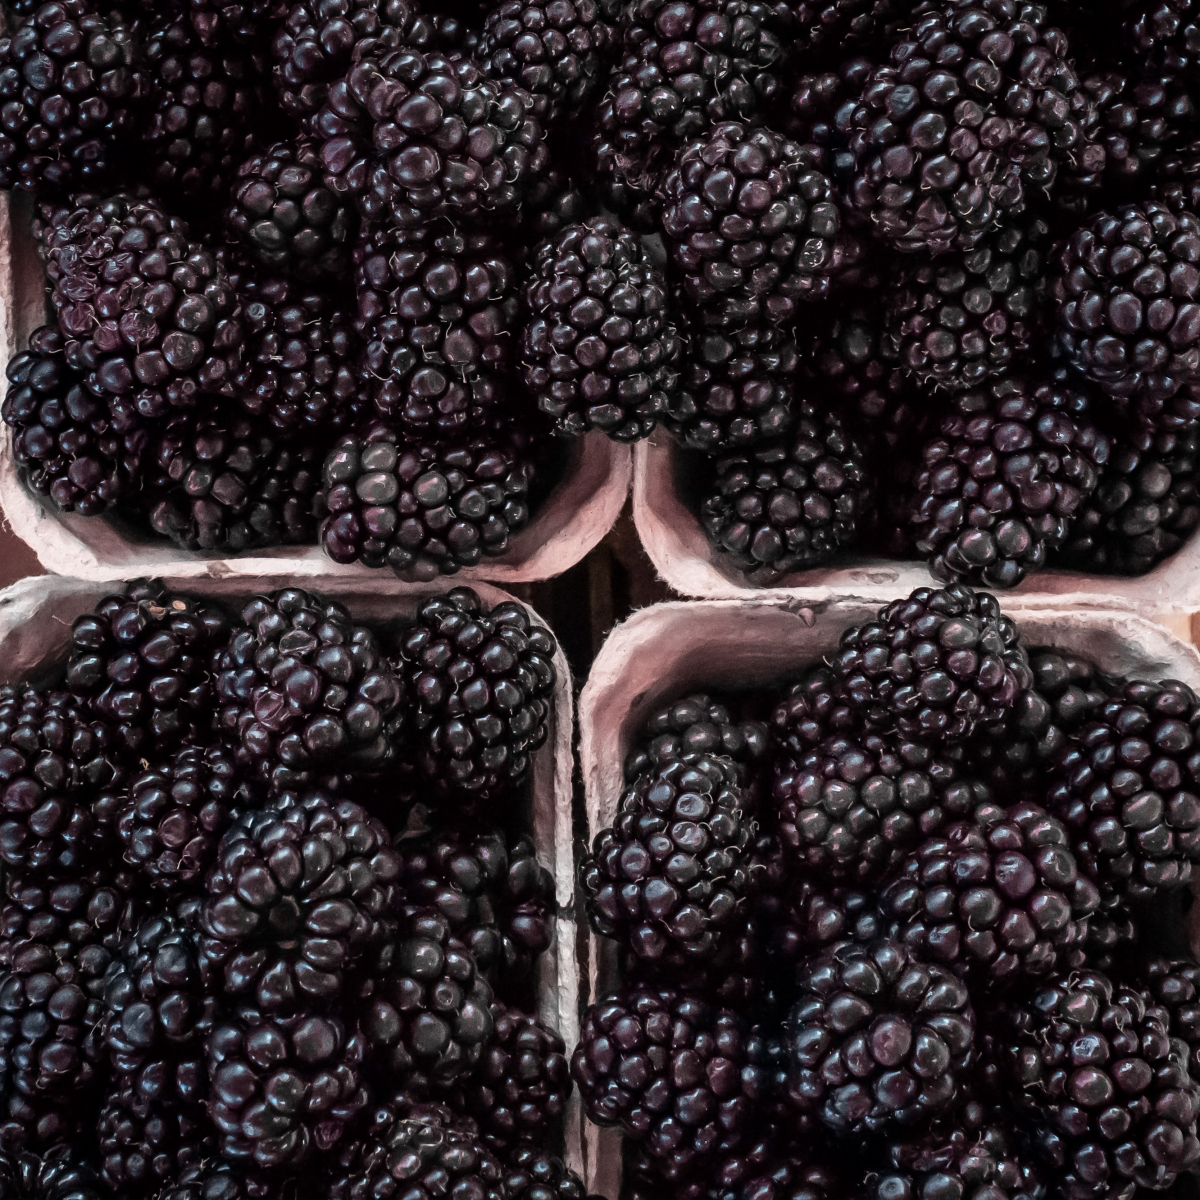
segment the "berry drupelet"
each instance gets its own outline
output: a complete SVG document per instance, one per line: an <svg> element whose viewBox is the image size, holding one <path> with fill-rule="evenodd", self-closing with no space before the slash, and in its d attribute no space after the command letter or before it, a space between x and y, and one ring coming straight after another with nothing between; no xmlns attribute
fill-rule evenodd
<svg viewBox="0 0 1200 1200"><path fill-rule="evenodd" d="M770 749L770 734L764 723L754 720L739 720L729 706L704 693L694 693L680 698L651 714L642 727L642 741L630 752L625 769L626 778L631 784L646 775L670 766L687 755L718 756L748 767L763 759Z"/></svg>
<svg viewBox="0 0 1200 1200"><path fill-rule="evenodd" d="M74 1147L63 1145L48 1149L44 1154L18 1153L0 1155L0 1191L6 1200L99 1200L105 1193L94 1167Z"/></svg>

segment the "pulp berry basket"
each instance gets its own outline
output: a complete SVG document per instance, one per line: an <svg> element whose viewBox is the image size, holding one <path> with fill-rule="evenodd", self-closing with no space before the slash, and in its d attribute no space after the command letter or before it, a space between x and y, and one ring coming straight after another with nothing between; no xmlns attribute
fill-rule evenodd
<svg viewBox="0 0 1200 1200"><path fill-rule="evenodd" d="M9 427L0 431L0 506L16 534L32 548L47 571L90 580L116 580L142 577L207 578L285 576L295 583L368 580L378 572L359 564L337 564L317 545L287 546L228 554L187 551L115 515L89 516L59 512L49 500L24 485L13 458ZM568 443L561 477L502 555L460 572L455 579L467 583L480 579L509 583L546 579L566 571L596 545L617 519L628 492L632 468L631 449L595 432ZM26 346L29 334L46 320L46 274L34 248L27 207L4 193L0 203L0 370Z"/></svg>
<svg viewBox="0 0 1200 1200"><path fill-rule="evenodd" d="M861 600L805 606L796 599L777 598L664 603L641 610L614 631L598 654L580 699L580 763L585 795L588 844L596 832L612 823L624 784L623 765L647 717L666 702L696 689L719 692L780 685L833 652L844 629L874 617L878 606ZM1004 606L1020 628L1024 644L1076 652L1112 673L1147 679L1174 678L1200 690L1200 653L1140 616L1114 612L1025 609L1013 604ZM616 1129L596 1127L585 1120L583 1134L584 1179L589 1190L614 1199L621 1193L621 1133ZM589 935L580 980L584 1005L593 1002L619 983L615 941ZM1192 927L1192 946L1199 948L1196 928Z"/></svg>
<svg viewBox="0 0 1200 1200"><path fill-rule="evenodd" d="M571 678L565 658L559 649L554 658L557 679L550 711L547 742L534 754L526 812L538 859L554 878L556 907L550 948L539 958L537 986L538 1016L564 1039L569 1056L579 1035L577 939L573 905L574 867L572 852L572 754L573 710ZM47 684L66 660L73 621L114 589L104 583L49 577L28 578L0 592L0 684ZM354 616L379 632L384 641L413 619L422 600L445 590L445 585L409 586L381 577L356 586L324 587L321 594L344 604ZM236 612L250 597L290 585L294 581L276 576L257 579L189 580L172 584L182 592L215 600ZM576 1172L583 1168L582 1126L577 1097L572 1096L566 1113L564 1157ZM489 608L514 598L496 588L481 583L474 588Z"/></svg>
<svg viewBox="0 0 1200 1200"><path fill-rule="evenodd" d="M870 558L850 552L826 565L786 575L769 587L750 586L734 565L710 546L698 515L684 498L685 452L662 431L635 447L633 473L633 515L639 537L660 576L680 595L708 599L790 597L805 603L824 603L841 599L879 604L923 586L939 586L924 562ZM1000 595L1010 597L1014 606L1062 611L1077 606L1139 612L1147 615L1200 608L1200 530L1173 555L1142 576L1095 575L1065 570L1044 570L1028 576L1017 588Z"/></svg>

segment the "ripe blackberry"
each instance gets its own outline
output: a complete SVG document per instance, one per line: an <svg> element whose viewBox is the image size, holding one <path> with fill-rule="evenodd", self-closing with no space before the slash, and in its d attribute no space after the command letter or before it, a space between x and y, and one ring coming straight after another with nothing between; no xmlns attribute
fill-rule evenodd
<svg viewBox="0 0 1200 1200"><path fill-rule="evenodd" d="M140 756L169 751L182 744L203 745L212 739L210 729L215 703L209 664L213 653L225 644L230 632L229 617L217 606L167 592L160 584L142 580L130 584L126 594L102 598L93 613L78 617L72 626L71 649L65 675L66 689L83 700L99 720L107 722L117 734L119 745Z"/></svg>
<svg viewBox="0 0 1200 1200"><path fill-rule="evenodd" d="M463 803L508 800L529 774L531 754L545 742L556 675L553 659L557 649L553 636L518 603L505 602L487 611L479 597L468 588L456 588L421 605L416 622L403 634L399 647L399 663L414 701L413 711L417 766L434 792Z"/></svg>
<svg viewBox="0 0 1200 1200"><path fill-rule="evenodd" d="M960 740L981 724L1001 720L1029 681L1028 661L1014 623L1002 614L994 597L955 583L942 589L922 588L880 609L877 620L845 631L833 661L833 674L850 706L861 711L871 727L883 731L893 728L911 739Z"/></svg>
<svg viewBox="0 0 1200 1200"><path fill-rule="evenodd" d="M115 1193L132 1196L153 1194L173 1183L184 1172L212 1156L216 1150L215 1139L208 1130L205 1114L198 1106L186 1107L143 1100L132 1088L109 1093L100 1111L97 1126L101 1166L105 1182Z"/></svg>
<svg viewBox="0 0 1200 1200"><path fill-rule="evenodd" d="M112 169L116 141L132 133L137 117L137 106L148 85L143 77L138 34L117 10L94 11L81 0L51 0L32 9L0 42L0 187L41 193L101 186Z"/></svg>
<svg viewBox="0 0 1200 1200"><path fill-rule="evenodd" d="M1186 76L1195 70L1196 58L1197 30L1193 0L1158 0L1134 9L1122 24L1120 35L1129 52L1136 56L1143 67L1160 70L1172 76Z"/></svg>
<svg viewBox="0 0 1200 1200"><path fill-rule="evenodd" d="M1072 519L1098 485L1111 448L1108 439L1090 420L1088 397L1056 382L1043 383L1016 377L995 382L985 389L956 395L934 438L926 444L914 500L918 550L929 558L932 573L941 580L963 579L990 587L1011 587L1044 565L1048 554L1066 543Z"/></svg>
<svg viewBox="0 0 1200 1200"><path fill-rule="evenodd" d="M1156 418L1174 395L1200 373L1200 273L1195 264L1200 255L1200 220L1185 210L1175 212L1160 203L1147 201L1100 214L1071 237L1051 263L1050 288L1055 307L1056 344L1067 361L1118 401L1148 418Z"/></svg>
<svg viewBox="0 0 1200 1200"><path fill-rule="evenodd" d="M1190 960L1172 960L1154 956L1140 968L1139 976L1158 1004L1169 1013L1169 1032L1172 1037L1181 1039L1188 1044L1191 1055L1189 1067L1200 1047L1200 1005L1196 1002L1200 993L1200 967Z"/></svg>
<svg viewBox="0 0 1200 1200"><path fill-rule="evenodd" d="M687 445L714 455L773 440L788 432L794 420L794 379L799 365L796 341L783 331L769 326L747 326L731 335L718 331L690 332L685 341L678 388L670 394L664 424Z"/></svg>
<svg viewBox="0 0 1200 1200"><path fill-rule="evenodd" d="M1091 498L1081 507L1060 557L1064 564L1082 570L1133 575L1143 574L1178 550L1200 522L1200 501L1196 490L1197 463L1200 458L1200 428L1194 423L1179 430L1159 430L1145 423L1126 427L1114 436L1110 460Z"/></svg>
<svg viewBox="0 0 1200 1200"><path fill-rule="evenodd" d="M900 943L883 939L864 946L840 942L810 960L797 975L800 996L788 1019L791 1093L799 1104L837 1133L883 1132L926 1120L949 1106L960 1095L964 1076L975 1056L975 1021L966 986L943 967L926 965L913 958Z"/></svg>
<svg viewBox="0 0 1200 1200"><path fill-rule="evenodd" d="M680 343L668 318L665 280L661 268L655 266L639 239L609 217L596 217L582 223L568 225L537 247L522 298L531 315L522 332L520 358L525 384L535 394L540 410L556 420L559 431L574 435L596 428L621 441L631 441L650 434L669 403L668 395L676 380Z"/></svg>
<svg viewBox="0 0 1200 1200"><path fill-rule="evenodd" d="M225 215L225 223L260 263L274 270L289 273L307 281L337 280L348 274L350 263L347 242L351 233L351 217L335 195L322 184L318 151L310 141L302 139L294 144L280 143L242 162L234 177L231 204Z"/></svg>
<svg viewBox="0 0 1200 1200"><path fill-rule="evenodd" d="M552 0L529 4L521 0L508 0L487 12L477 53L486 74L500 83L526 91L533 97L535 114L547 126L577 119L599 89L603 70L616 47L619 32L602 17L603 5L594 0Z"/></svg>
<svg viewBox="0 0 1200 1200"><path fill-rule="evenodd" d="M651 714L642 726L642 739L628 757L625 769L626 781L633 783L643 776L670 766L687 755L719 756L748 767L764 757L770 747L770 733L762 722L754 720L738 720L728 706L703 693L694 693L680 698Z"/></svg>
<svg viewBox="0 0 1200 1200"><path fill-rule="evenodd" d="M718 125L683 147L663 182L662 224L689 303L702 311L706 322L730 331L750 322L792 323L797 317L796 303L824 300L829 295L841 262L840 215L830 180L817 168L813 151L762 127L730 122Z"/></svg>
<svg viewBox="0 0 1200 1200"><path fill-rule="evenodd" d="M222 973L221 987L227 995L249 997L266 1014L314 1011L337 1003L347 971L376 952L395 936L395 884L401 864L384 827L351 800L329 801L318 794L290 806L243 813L221 839L215 864L208 877L202 916L202 948L208 970Z"/></svg>
<svg viewBox="0 0 1200 1200"><path fill-rule="evenodd" d="M922 384L955 392L982 385L987 379L1004 374L1027 357L1042 335L1042 304L1045 289L1044 258L1049 230L1044 222L1037 218L1011 225L985 236L973 249L939 257L902 261L891 284L896 289L888 299L886 351Z"/></svg>
<svg viewBox="0 0 1200 1200"><path fill-rule="evenodd" d="M748 855L757 829L743 771L727 760L693 752L641 778L624 792L612 826L596 834L591 853L580 865L579 876L593 929L601 935L619 940L637 959L661 966L721 965L748 916Z"/></svg>
<svg viewBox="0 0 1200 1200"><path fill-rule="evenodd" d="M919 846L881 897L881 908L910 952L925 961L943 963L981 981L987 987L1067 969L1082 964L1088 916L1100 906L1098 888L1079 870L1064 826L1036 805L1024 802L1006 809L998 804L984 804L967 820L951 824Z"/></svg>
<svg viewBox="0 0 1200 1200"><path fill-rule="evenodd" d="M46 1150L44 1154L20 1153L0 1155L0 1189L6 1200L100 1200L103 1190L94 1169L76 1148L62 1144Z"/></svg>
<svg viewBox="0 0 1200 1200"><path fill-rule="evenodd" d="M251 773L267 778L276 766L306 770L317 764L347 764L353 768L378 769L394 754L404 698L403 682L388 664L370 630L355 623L345 607L291 587L250 601L240 613L244 628L238 628L213 661L219 732Z"/></svg>
<svg viewBox="0 0 1200 1200"><path fill-rule="evenodd" d="M1166 681L1162 684L1130 683L1106 702L1076 734L1053 767L1047 806L1065 822L1081 864L1104 888L1136 900L1150 900L1160 890L1182 886L1191 879L1193 864L1200 856L1200 800L1196 783L1200 762L1194 733L1200 705L1191 689L1178 682Z"/></svg>
<svg viewBox="0 0 1200 1200"><path fill-rule="evenodd" d="M240 357L243 335L236 295L213 253L189 239L186 226L151 201L121 194L104 200L84 196L77 205L51 212L43 224L43 251L53 289L51 297L64 336L66 361L88 372L85 383L108 403L115 431L122 434L198 402L198 394L228 391Z"/></svg>
<svg viewBox="0 0 1200 1200"><path fill-rule="evenodd" d="M318 535L327 554L338 563L360 561L371 567L389 566L404 578L428 580L479 564L485 556L494 557L506 552L510 537L529 522L528 491L534 474L533 457L515 441L465 440L445 446L434 443L405 444L402 437L382 427L361 438L350 434L339 441L326 459L324 474L327 516Z"/></svg>
<svg viewBox="0 0 1200 1200"><path fill-rule="evenodd" d="M277 1194L278 1180L268 1172L256 1172L243 1165L234 1168L216 1158L206 1156L202 1163L187 1167L180 1171L170 1186L166 1187L159 1193L162 1200L269 1200Z"/></svg>
<svg viewBox="0 0 1200 1200"><path fill-rule="evenodd" d="M588 1195L582 1181L557 1157L536 1146L520 1146L505 1157L503 1184L506 1194L514 1200L588 1200Z"/></svg>
<svg viewBox="0 0 1200 1200"><path fill-rule="evenodd" d="M454 221L513 210L547 166L548 156L542 126L533 113L533 99L525 90L489 79L469 56L422 50L401 44L390 50L383 39L367 40L355 48L354 61L343 83L332 89L325 107L312 121L329 187L356 200L366 219L412 230L428 223L431 217L445 215Z"/></svg>
<svg viewBox="0 0 1200 1200"><path fill-rule="evenodd" d="M728 1009L717 1009L688 994L637 987L604 999L586 1010L571 1070L588 1117L599 1125L619 1125L628 1138L639 1141L667 1180L674 1181L712 1164L724 1141L734 1143L748 1131L752 1107L742 1091L741 1074L746 1061L746 1030L741 1018Z"/></svg>
<svg viewBox="0 0 1200 1200"><path fill-rule="evenodd" d="M1018 1090L1017 1095L1037 1124L1032 1144L1040 1157L1057 1175L1059 1191L1066 1197L1126 1200L1139 1188L1163 1189L1200 1158L1196 1129L1200 1092L1188 1076L1186 1045L1169 1037L1167 1015L1136 988L1117 985L1095 970L1049 980L1028 1005L1012 1010L1013 1031L1005 1035L1005 1064Z"/></svg>
<svg viewBox="0 0 1200 1200"><path fill-rule="evenodd" d="M891 63L872 68L856 98L837 112L837 133L845 139L851 164L844 187L848 210L897 250L936 253L971 249L982 236L1022 209L1033 193L1053 189L1060 166L1073 161L1081 175L1103 168L1103 148L1093 140L1096 113L1074 73L1065 36L1047 25L1045 12L1020 9L1010 0L928 0L914 10L891 47ZM974 62L988 63L986 71L975 70Z"/></svg>
<svg viewBox="0 0 1200 1200"><path fill-rule="evenodd" d="M374 1072L388 1084L403 1088L408 1095L419 1095L433 1085L450 1085L475 1070L493 1037L492 992L465 945L452 935L449 922L437 911L417 908L409 911L381 966L363 983L352 1003Z"/></svg>
<svg viewBox="0 0 1200 1200"><path fill-rule="evenodd" d="M369 1100L361 1079L365 1046L361 1036L346 1029L338 1017L301 1015L285 1019L271 1019L252 1008L237 1010L216 1023L207 1040L208 1071L211 1082L208 1110L220 1136L220 1152L227 1162L267 1170L301 1162L312 1151L330 1151L342 1141L351 1122L366 1106Z"/></svg>
<svg viewBox="0 0 1200 1200"><path fill-rule="evenodd" d="M870 503L870 490L862 452L835 413L809 400L796 402L788 439L762 445L715 460L715 476L700 504L700 513L710 544L756 584L770 584L781 576L828 562L841 551L855 546Z"/></svg>

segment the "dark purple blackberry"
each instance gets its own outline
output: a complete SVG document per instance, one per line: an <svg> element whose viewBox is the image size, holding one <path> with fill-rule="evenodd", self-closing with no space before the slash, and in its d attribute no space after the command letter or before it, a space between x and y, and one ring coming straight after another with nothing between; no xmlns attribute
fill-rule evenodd
<svg viewBox="0 0 1200 1200"><path fill-rule="evenodd" d="M1200 502L1196 484L1200 454L1200 429L1195 422L1178 429L1158 430L1146 423L1125 427L1114 436L1110 459L1091 498L1080 508L1060 557L1065 565L1091 572L1141 575L1178 550L1200 522Z"/></svg>
<svg viewBox="0 0 1200 1200"><path fill-rule="evenodd" d="M318 794L289 806L244 813L223 836L207 884L202 916L202 947L208 971L219 974L223 992L250 1001L266 1014L285 1014L326 1009L337 1003L346 975L357 963L371 960L396 936L395 887L401 863L383 826L352 801L328 801Z"/></svg>
<svg viewBox="0 0 1200 1200"><path fill-rule="evenodd" d="M402 436L383 428L370 431L366 440L352 435L341 439L327 457L324 470L325 502L329 514L318 534L326 553L337 562L360 562L373 567L389 566L404 579L428 580L480 564L486 558L501 555L508 549L510 535L520 531L529 521L528 491L534 474L534 457L515 440L465 439L445 446L435 443L406 444Z"/></svg>
<svg viewBox="0 0 1200 1200"><path fill-rule="evenodd" d="M636 957L651 965L669 967L721 966L722 955L727 958L748 914L748 858L757 827L744 772L728 760L703 754L683 754L679 759L642 777L624 792L611 827L596 834L590 855L580 863L579 876L593 929L602 936L616 939Z"/></svg>
<svg viewBox="0 0 1200 1200"><path fill-rule="evenodd" d="M417 766L434 792L463 803L511 800L513 793L528 777L531 756L546 740L556 673L553 659L557 649L554 637L517 602L502 603L487 611L479 597L468 588L456 588L421 605L416 622L401 637L398 661L413 699Z"/></svg>
<svg viewBox="0 0 1200 1200"><path fill-rule="evenodd" d="M806 400L794 403L793 419L787 438L716 459L715 475L700 505L700 516L710 543L754 584L768 584L792 572L820 565L857 544L870 502L869 480L860 446L851 438L839 416L818 403Z"/></svg>
<svg viewBox="0 0 1200 1200"><path fill-rule="evenodd" d="M503 1187L511 1200L589 1200L584 1183L565 1164L561 1159L536 1146L519 1146L504 1159Z"/></svg>
<svg viewBox="0 0 1200 1200"><path fill-rule="evenodd" d="M793 883L782 896L783 903L767 929L765 951L769 962L783 967L791 976L797 964L830 945L845 941L866 944L882 936L883 930L875 893L853 888L827 886L805 880Z"/></svg>
<svg viewBox="0 0 1200 1200"><path fill-rule="evenodd" d="M1200 375L1200 220L1186 209L1176 212L1159 203L1148 201L1099 214L1064 245L1051 264L1050 287L1055 309L1057 347L1072 366L1134 412L1155 419L1185 385Z"/></svg>
<svg viewBox="0 0 1200 1200"><path fill-rule="evenodd" d="M941 589L921 588L881 609L877 620L845 631L833 663L833 673L850 706L863 714L871 727L884 731L893 728L912 739L960 740L977 726L1002 719L1031 679L1026 652L1020 646L1016 625L1002 614L994 596L975 592L959 583Z"/></svg>
<svg viewBox="0 0 1200 1200"><path fill-rule="evenodd" d="M1101 905L1096 885L1079 870L1064 826L1036 805L1027 802L1005 809L1001 804L985 803L967 820L950 824L915 850L879 900L886 920L893 923L896 937L923 961L942 963L977 980L986 988L1030 977L1041 977L1082 964L1088 916Z"/></svg>
<svg viewBox="0 0 1200 1200"><path fill-rule="evenodd" d="M1065 822L1081 865L1107 890L1137 900L1152 900L1159 890L1182 886L1190 880L1194 863L1200 858L1200 789L1197 784L1200 761L1194 730L1200 718L1200 702L1186 685L1168 680L1161 684L1128 683L1082 725L1053 767L1047 806Z"/></svg>
<svg viewBox="0 0 1200 1200"><path fill-rule="evenodd" d="M664 424L687 445L714 455L769 441L787 433L793 423L795 403L793 387L798 366L797 343L783 331L769 326L748 326L731 335L716 331L689 333L684 346L678 389L670 394Z"/></svg>
<svg viewBox="0 0 1200 1200"><path fill-rule="evenodd" d="M839 1134L887 1132L928 1119L949 1106L961 1093L963 1078L975 1056L975 1021L966 986L943 967L922 964L895 941L879 940L864 946L841 942L811 959L798 973L799 998L788 1019L791 1094L797 1103Z"/></svg>
<svg viewBox="0 0 1200 1200"><path fill-rule="evenodd" d="M777 1120L761 1131L761 1136L723 1155L715 1167L694 1177L674 1190L678 1200L831 1200L846 1193L847 1181L809 1141L808 1131L780 1128ZM646 1170L635 1167L629 1174L646 1177Z"/></svg>
<svg viewBox="0 0 1200 1200"><path fill-rule="evenodd" d="M1195 10L1192 0L1154 0L1146 4L1134 6L1122 24L1120 33L1126 54L1135 55L1143 67L1160 71L1172 77L1184 77L1195 73L1198 35Z"/></svg>
<svg viewBox="0 0 1200 1200"><path fill-rule="evenodd" d="M942 253L951 249L970 250L982 236L1022 209L1032 195L1053 188L1061 166L1085 175L1103 168L1103 147L1093 140L1096 112L1074 73L1065 36L1047 25L1044 10L1026 12L1010 0L928 0L913 11L891 47L890 63L873 67L855 99L837 112L837 133L846 142L851 165L845 185L847 210L897 250Z"/></svg>
<svg viewBox="0 0 1200 1200"><path fill-rule="evenodd" d="M650 434L667 407L669 393L678 377L679 340L668 318L666 284L662 270L654 264L640 240L609 217L596 217L583 223L568 225L534 251L533 269L522 296L531 316L523 328L520 357L525 385L534 393L541 411L554 418L560 431L573 435L596 428L621 441L631 441ZM521 0L510 0L509 6L519 6Z"/></svg>
<svg viewBox="0 0 1200 1200"><path fill-rule="evenodd" d="M143 76L138 32L115 10L95 11L81 0L52 0L33 9L0 40L0 187L42 193L102 185L113 167L114 142L132 133L148 82Z"/></svg>
<svg viewBox="0 0 1200 1200"><path fill-rule="evenodd" d="M371 631L355 622L343 606L291 587L250 601L240 615L245 628L238 628L213 661L220 733L251 773L268 779L275 766L306 770L315 765L346 764L352 768L377 769L393 756L403 714L404 690L402 679L390 668Z"/></svg>
<svg viewBox="0 0 1200 1200"><path fill-rule="evenodd" d="M97 718L110 724L125 748L140 756L171 750L182 744L205 744L213 738L210 730L215 704L209 665L214 652L224 645L230 633L230 619L220 607L167 592L160 584L142 580L130 584L126 594L102 598L93 613L77 618L72 627L71 650L65 673L66 689L85 701Z"/></svg>
<svg viewBox="0 0 1200 1200"><path fill-rule="evenodd" d="M241 1164L235 1168L219 1160L207 1156L202 1163L183 1168L171 1184L159 1193L161 1200L271 1200L278 1195L279 1181L268 1172L256 1172Z"/></svg>
<svg viewBox="0 0 1200 1200"><path fill-rule="evenodd" d="M0 687L0 861L30 877L52 873L63 877L103 863L114 851L110 834L93 811L93 798L98 791L121 784L124 771L116 739L105 723L95 720L85 703L65 692L43 692L16 687Z"/></svg>
<svg viewBox="0 0 1200 1200"><path fill-rule="evenodd" d="M717 1009L685 993L636 988L605 998L587 1010L571 1067L587 1116L598 1125L619 1125L627 1137L640 1143L667 1179L673 1182L714 1163L723 1142L734 1143L748 1132L753 1108L741 1089L747 1036L743 1020L729 1009Z"/></svg>
<svg viewBox="0 0 1200 1200"><path fill-rule="evenodd" d="M1155 956L1140 967L1138 975L1159 1005L1169 1013L1169 1034L1186 1042L1190 1049L1189 1069L1200 1047L1200 968L1192 960L1172 960Z"/></svg>
<svg viewBox="0 0 1200 1200"><path fill-rule="evenodd" d="M311 1152L331 1150L344 1140L348 1127L369 1102L361 1079L366 1048L361 1035L348 1031L338 1017L301 1015L285 1019L271 1019L252 1008L235 1011L217 1022L207 1040L207 1054L211 1090L207 1107L220 1136L220 1154L230 1164L272 1169L302 1162Z"/></svg>
<svg viewBox="0 0 1200 1200"><path fill-rule="evenodd" d="M1200 1158L1196 1129L1200 1090L1188 1076L1186 1044L1170 1037L1167 1014L1136 988L1118 985L1096 971L1051 980L1025 1005L1009 1011L1013 1028L1003 1035L1003 1062L1015 1087L1015 1096L1035 1123L1034 1150L1056 1176L1058 1192L1071 1200L1129 1200L1138 1188L1164 1189Z"/></svg>
<svg viewBox="0 0 1200 1200"><path fill-rule="evenodd" d="M366 219L413 230L427 223L430 217L445 215L454 220L513 211L546 168L548 157L542 126L533 113L533 98L523 89L489 79L469 56L420 50L400 43L392 50L384 39L366 40L354 49L354 61L344 81L331 89L325 108L312 119L312 130L320 145L327 187L356 200Z"/></svg>
<svg viewBox="0 0 1200 1200"><path fill-rule="evenodd" d="M371 1070L390 1086L403 1088L408 1095L420 1095L433 1086L455 1084L476 1069L493 1037L492 991L465 945L452 935L449 921L435 910L416 908L407 913L385 959L348 1002L364 1038Z"/></svg>
<svg viewBox="0 0 1200 1200"><path fill-rule="evenodd" d="M64 1145L50 1148L43 1154L20 1153L0 1155L0 1194L7 1200L100 1200L104 1193L93 1166L73 1147Z"/></svg>
<svg viewBox="0 0 1200 1200"><path fill-rule="evenodd" d="M1073 519L1097 487L1110 453L1109 439L1091 422L1088 397L1056 382L1043 383L1016 377L995 382L984 390L959 393L922 453L922 469L917 477L913 517L918 551L928 557L934 577L948 581L959 579L989 587L1014 587L1026 574L1044 567L1047 555L1066 543Z"/></svg>
<svg viewBox="0 0 1200 1200"><path fill-rule="evenodd" d="M335 195L322 184L319 156L315 146L305 139L294 144L280 143L240 164L233 182L231 207L226 212L225 223L257 260L267 267L313 281L336 280L349 274L350 257L347 243L351 233L351 216Z"/></svg>
<svg viewBox="0 0 1200 1200"><path fill-rule="evenodd" d="M703 693L694 693L680 698L651 714L642 726L642 740L629 755L625 769L626 781L633 783L643 776L655 773L688 755L718 756L749 767L766 754L770 746L770 734L764 723L754 720L738 720L726 705Z"/></svg>
<svg viewBox="0 0 1200 1200"><path fill-rule="evenodd" d="M792 323L797 317L797 304L827 299L841 264L840 214L829 179L818 169L813 148L801 146L765 128L732 122L718 125L684 146L663 182L662 226L681 278L686 301L701 311L705 322L730 331L752 322Z"/></svg>
<svg viewBox="0 0 1200 1200"><path fill-rule="evenodd" d="M983 238L973 249L934 258L901 259L893 278L887 303L886 354L900 363L920 384L956 392L1004 374L1027 358L1043 338L1044 258L1049 231L1045 223L1035 218L997 230Z"/></svg>
<svg viewBox="0 0 1200 1200"><path fill-rule="evenodd" d="M128 1196L156 1195L165 1186L172 1185L180 1175L213 1156L216 1146L205 1115L198 1106L187 1107L145 1100L132 1089L123 1088L109 1094L100 1112L96 1130L104 1180L115 1193Z"/></svg>
<svg viewBox="0 0 1200 1200"><path fill-rule="evenodd" d="M602 17L603 5L595 0L508 0L487 12L477 54L487 75L506 85L525 90L533 97L535 113L544 124L551 125L577 120L602 85L603 72L617 47L619 32Z"/></svg>

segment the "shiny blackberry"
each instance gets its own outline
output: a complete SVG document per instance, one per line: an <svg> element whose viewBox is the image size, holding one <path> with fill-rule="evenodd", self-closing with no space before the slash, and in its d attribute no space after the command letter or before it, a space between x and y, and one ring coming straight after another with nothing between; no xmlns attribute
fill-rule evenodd
<svg viewBox="0 0 1200 1200"><path fill-rule="evenodd" d="M512 1200L585 1200L588 1194L583 1183L563 1161L551 1153L533 1146L521 1146L507 1156L504 1162L504 1188Z"/></svg>
<svg viewBox="0 0 1200 1200"><path fill-rule="evenodd" d="M0 1191L6 1200L98 1200L104 1193L94 1168L76 1148L64 1145L51 1148L41 1155L29 1153L6 1153L0 1157Z"/></svg>
<svg viewBox="0 0 1200 1200"><path fill-rule="evenodd" d="M704 693L694 693L679 698L652 713L643 724L641 741L630 753L625 766L625 779L632 784L643 776L670 766L687 755L718 756L749 767L763 758L770 750L770 734L765 724L756 720L739 720L729 706Z"/></svg>
<svg viewBox="0 0 1200 1200"><path fill-rule="evenodd" d="M1161 957L1153 957L1139 968L1138 976L1160 1006L1169 1013L1169 1035L1187 1042L1192 1056L1191 1063L1200 1047L1200 1005L1196 1002L1200 994L1200 968L1190 959L1173 960Z"/></svg>

